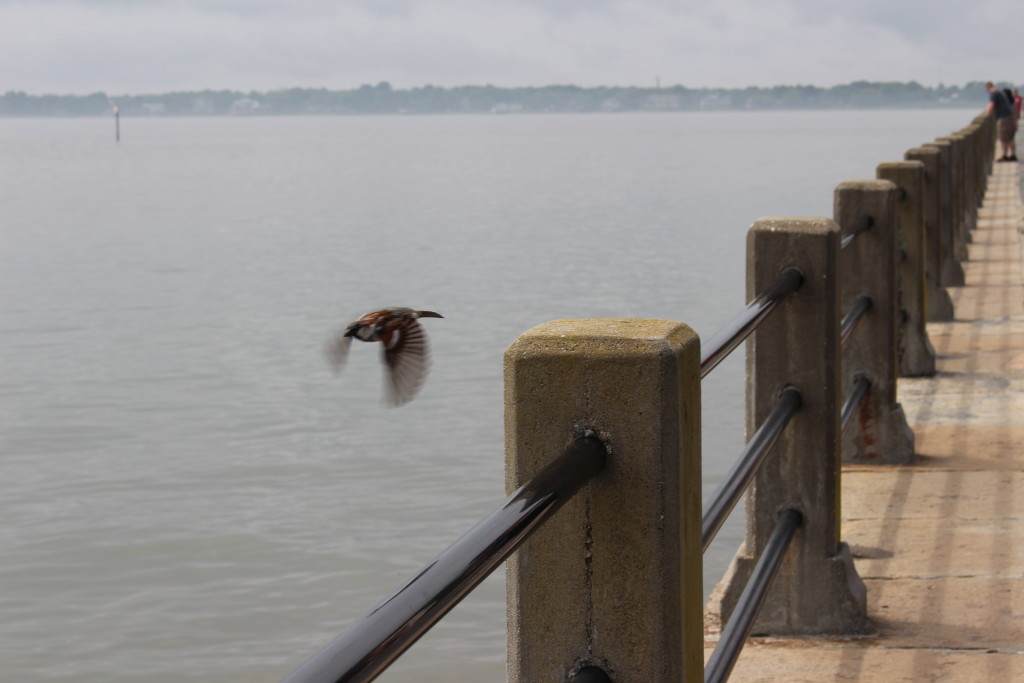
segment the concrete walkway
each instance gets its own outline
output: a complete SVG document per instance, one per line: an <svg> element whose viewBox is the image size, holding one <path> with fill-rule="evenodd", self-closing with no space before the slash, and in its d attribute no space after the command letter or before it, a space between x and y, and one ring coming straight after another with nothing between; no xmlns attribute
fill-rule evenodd
<svg viewBox="0 0 1024 683"><path fill-rule="evenodd" d="M954 321L928 324L928 334L939 358L937 377L899 380L899 399L916 434L916 463L905 467L847 467L843 474L843 539L850 544L858 571L867 585L869 615L877 631L871 636L849 639L751 639L734 670L731 681L1024 681L1024 274L1022 270L1022 232L1024 228L1020 165L996 162L964 266L966 286L949 289L955 308Z"/></svg>

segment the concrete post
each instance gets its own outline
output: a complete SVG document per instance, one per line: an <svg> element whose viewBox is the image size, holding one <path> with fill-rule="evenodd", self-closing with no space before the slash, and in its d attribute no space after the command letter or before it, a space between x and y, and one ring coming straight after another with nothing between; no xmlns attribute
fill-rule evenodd
<svg viewBox="0 0 1024 683"><path fill-rule="evenodd" d="M609 443L612 452L605 470L539 530L508 562L507 585L509 682L563 681L584 666L598 666L616 681L699 681L703 680L699 340L686 325L662 320L563 320L543 324L524 333L505 353L506 488L514 491L566 447L580 429L593 430Z"/></svg>
<svg viewBox="0 0 1024 683"><path fill-rule="evenodd" d="M980 143L983 163L983 168L982 175L986 176L991 169L996 153L996 134L994 117L981 114L973 120L980 125L982 129L981 135L982 139Z"/></svg>
<svg viewBox="0 0 1024 683"><path fill-rule="evenodd" d="M844 228L844 233L865 213L874 223L840 251L839 263L841 311L844 315L853 308L857 298L865 294L872 300L871 308L861 321L854 334L844 343L842 351L842 397L849 396L856 378L863 375L871 382L870 390L857 413L857 426L849 429L843 439L843 460L847 462L864 462L894 464L911 463L914 458L914 436L896 396L896 383L898 372L896 234L895 205L897 189L893 183L883 180L841 182L835 190L834 211L836 222Z"/></svg>
<svg viewBox="0 0 1024 683"><path fill-rule="evenodd" d="M986 191L989 171L990 169L986 162L988 152L994 153L994 143L989 136L989 130L985 122L985 117L977 117L967 129L971 131L971 155L973 160L972 165L974 177L974 200L972 206L972 210L974 217L973 227L977 228L977 220L978 212L983 202Z"/></svg>
<svg viewBox="0 0 1024 683"><path fill-rule="evenodd" d="M894 182L898 189L897 202L897 262L899 290L898 313L899 347L898 362L899 376L933 376L936 371L935 352L926 330L925 270L924 201L924 164L917 161L881 163L877 168L877 178Z"/></svg>
<svg viewBox="0 0 1024 683"><path fill-rule="evenodd" d="M940 162L941 150L935 147L918 147L908 150L905 154L906 160L922 162L924 169L922 182L924 231L925 265L925 282L926 320L933 321L952 320L954 313L952 299L940 280L942 264L942 246L939 226L941 206L940 187Z"/></svg>
<svg viewBox="0 0 1024 683"><path fill-rule="evenodd" d="M979 113L963 131L968 136L969 154L971 159L973 192L974 202L973 206L975 215L983 200L987 183L991 160L994 156L995 149L994 130L994 120Z"/></svg>
<svg viewBox="0 0 1024 683"><path fill-rule="evenodd" d="M981 204L984 194L984 176L988 175L982 172L983 166L979 143L982 137L982 126L977 123L973 123L962 130L965 140L965 149L966 169L965 186L968 227L971 232L977 228L978 209Z"/></svg>
<svg viewBox="0 0 1024 683"><path fill-rule="evenodd" d="M953 134L960 139L962 174L958 191L962 197L961 204L962 212L961 233L962 251L964 261L968 258L967 244L973 240L973 232L976 227L976 221L974 185L975 179L973 157L971 151L971 136L969 126Z"/></svg>
<svg viewBox="0 0 1024 683"><path fill-rule="evenodd" d="M802 405L756 476L746 500L746 540L709 602L709 615L726 624L782 509L795 506L804 514L804 525L798 532L754 626L754 634L861 634L868 629L865 588L854 567L847 545L840 542L839 363L839 296L837 274L840 233L835 221L825 218L762 218L747 233L747 300L764 291L785 267L798 267L805 277L800 290L780 303L747 343L747 434L748 440L769 413L779 393L789 385L801 391Z"/></svg>
<svg viewBox="0 0 1024 683"><path fill-rule="evenodd" d="M968 151L968 138L966 133L962 130L950 134L948 138L953 141L956 158L953 193L958 210L958 228L954 233L956 244L956 254L958 261L968 260L968 249L967 244L971 242L972 236L970 197L968 186L970 182L970 167Z"/></svg>
<svg viewBox="0 0 1024 683"><path fill-rule="evenodd" d="M938 185L939 209L938 226L940 257L939 284L944 287L964 286L964 272L955 254L953 232L953 207L951 200L953 189L952 160L953 154L951 141L936 140L923 146L938 149L940 153Z"/></svg>
<svg viewBox="0 0 1024 683"><path fill-rule="evenodd" d="M989 171L988 160L988 153L994 153L994 134L990 130L986 117L980 116L973 121L972 125L977 131L974 137L974 142L976 161L977 204L979 208L983 202L986 191Z"/></svg>
<svg viewBox="0 0 1024 683"><path fill-rule="evenodd" d="M966 137L961 131L935 139L938 143L948 141L951 145L951 192L953 255L957 262L967 260L968 256L967 245L971 240L969 220L969 204L966 190L969 180Z"/></svg>

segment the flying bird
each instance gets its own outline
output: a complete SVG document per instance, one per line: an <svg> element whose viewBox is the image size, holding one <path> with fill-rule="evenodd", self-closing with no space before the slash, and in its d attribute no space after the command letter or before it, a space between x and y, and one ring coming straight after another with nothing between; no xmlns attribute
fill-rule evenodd
<svg viewBox="0 0 1024 683"><path fill-rule="evenodd" d="M343 332L338 332L327 344L324 355L337 374L343 367L353 338L368 342L382 342L382 361L385 366L386 383L386 397L389 403L396 406L406 403L418 392L426 376L429 364L429 357L426 334L417 319L424 317L443 318L440 314L430 311L418 311L410 308L396 307L367 313L348 325Z"/></svg>

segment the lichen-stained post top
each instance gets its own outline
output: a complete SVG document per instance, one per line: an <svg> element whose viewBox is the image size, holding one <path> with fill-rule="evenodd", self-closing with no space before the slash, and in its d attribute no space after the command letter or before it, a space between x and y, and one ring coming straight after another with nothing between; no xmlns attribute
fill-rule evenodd
<svg viewBox="0 0 1024 683"><path fill-rule="evenodd" d="M634 429L647 433L660 431L666 407L635 414L629 408L645 397L680 385L681 365L677 357L685 348L699 352L699 342L695 333L685 325L674 321L651 319L569 319L544 323L524 332L505 352L506 448L514 448L519 441L509 430L512 424L519 424L520 431L554 433L561 429L566 440L572 436L560 422L570 418L576 427L598 430L613 449L617 438ZM523 421L528 413L532 423L528 428ZM528 410L522 410L524 401L530 405ZM547 404L551 409L537 409ZM635 397L627 388L635 389Z"/></svg>
<svg viewBox="0 0 1024 683"><path fill-rule="evenodd" d="M580 319L558 320L544 323L526 331L505 352L508 358L534 350L538 342L551 352L558 351L549 344L552 339L563 339L565 345L564 350L568 352L589 349L602 354L614 354L620 351L629 354L644 350L653 351L660 348L669 353L674 345L682 345L694 337L691 329L679 322L655 319L603 319Z"/></svg>
<svg viewBox="0 0 1024 683"><path fill-rule="evenodd" d="M843 181L837 184L835 195L835 204L838 205L841 191L850 192L856 191L867 192L882 192L896 189L895 184L889 180L881 179L866 179L862 180L849 180ZM838 206L836 212L838 215Z"/></svg>
<svg viewBox="0 0 1024 683"><path fill-rule="evenodd" d="M755 232L780 232L802 234L828 232L835 229L835 224L832 218L816 216L766 216L758 219L752 228Z"/></svg>

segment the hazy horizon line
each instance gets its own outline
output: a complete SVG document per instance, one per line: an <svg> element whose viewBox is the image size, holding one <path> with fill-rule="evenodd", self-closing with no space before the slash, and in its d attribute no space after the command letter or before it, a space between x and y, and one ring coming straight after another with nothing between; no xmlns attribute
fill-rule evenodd
<svg viewBox="0 0 1024 683"><path fill-rule="evenodd" d="M492 88L498 90L540 90L552 88L574 88L582 90L616 89L621 90L648 90L652 91L680 89L699 91L728 91L769 90L777 88L808 88L826 90L860 84L876 85L917 85L928 90L951 89L963 90L975 86L983 87L985 80L969 81L961 85L942 83L935 85L924 85L915 80L903 81L872 81L865 78L831 85L819 85L807 83L779 83L771 85L725 86L690 86L680 83L673 84L633 85L579 85L572 83L551 83L544 85L527 85L511 86L488 83L467 83L460 85L441 86L428 83L416 86L396 87L386 80L375 83L365 83L352 87L307 86L297 85L268 88L196 87L165 90L145 90L113 93L102 89L72 92L31 92L26 90L6 89L3 94L20 93L36 97L54 96L63 97L85 97L99 95L110 97L132 97L165 95L175 93L226 92L247 93L267 93L298 90L341 92L357 91L364 88L377 88L383 85L396 92L423 90L430 88L444 90L455 90L469 88ZM998 81L996 85L1014 87L1015 83Z"/></svg>

